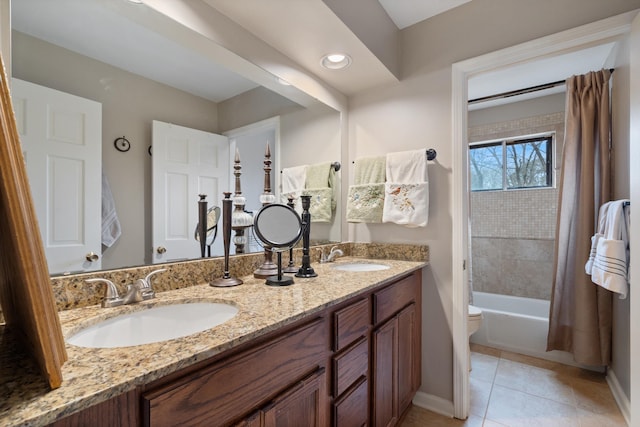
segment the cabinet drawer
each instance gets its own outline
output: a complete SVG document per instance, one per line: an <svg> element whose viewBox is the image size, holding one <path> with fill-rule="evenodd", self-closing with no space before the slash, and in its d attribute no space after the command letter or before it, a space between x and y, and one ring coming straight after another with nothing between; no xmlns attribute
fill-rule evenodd
<svg viewBox="0 0 640 427"><path fill-rule="evenodd" d="M333 358L333 372L334 376L333 387L333 393L334 397L338 397L347 389L359 378L366 375L368 371L368 339L362 338L354 347Z"/></svg>
<svg viewBox="0 0 640 427"><path fill-rule="evenodd" d="M264 402L323 364L328 348L326 340L326 322L320 318L252 349L221 361L213 366L144 394L142 400L145 425L155 426L196 426L209 424L214 420L217 425L226 424Z"/></svg>
<svg viewBox="0 0 640 427"><path fill-rule="evenodd" d="M363 376L356 386L349 390L345 396L334 403L333 408L333 425L336 427L360 427L368 425L368 415L369 411L368 404L368 384L366 378Z"/></svg>
<svg viewBox="0 0 640 427"><path fill-rule="evenodd" d="M359 338L366 335L370 324L370 306L369 299L367 298L356 302L333 313L334 321L334 333L333 350L338 351L346 347Z"/></svg>
<svg viewBox="0 0 640 427"><path fill-rule="evenodd" d="M374 324L378 324L392 316L416 299L417 292L417 288L420 284L415 275L411 275L373 294L374 314Z"/></svg>

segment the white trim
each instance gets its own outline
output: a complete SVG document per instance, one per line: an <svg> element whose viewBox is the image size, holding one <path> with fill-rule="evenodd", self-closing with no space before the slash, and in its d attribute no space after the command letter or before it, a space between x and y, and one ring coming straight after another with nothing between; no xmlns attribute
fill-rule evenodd
<svg viewBox="0 0 640 427"><path fill-rule="evenodd" d="M466 419L469 411L469 349L467 328L468 304L468 276L466 266L468 254L468 200L469 194L467 174L467 160L468 152L466 148L467 134L467 83L468 79L464 69L457 64L452 65L452 99L453 171L452 182L453 186L452 197L452 261L453 269L452 273L453 287L452 291L453 309L452 327L453 339L453 375L454 385L453 389L454 417L461 419Z"/></svg>
<svg viewBox="0 0 640 427"><path fill-rule="evenodd" d="M452 154L453 158L452 175L452 200L451 205L453 232L452 250L453 266L453 323L452 328L454 351L454 382L453 386L454 412L456 418L465 419L468 414L469 399L468 356L468 339L466 325L468 299L466 273L459 268L467 257L468 184L467 179L467 81L472 76L545 57L549 57L617 40L628 34L637 11L631 11L626 13L494 52L452 64Z"/></svg>
<svg viewBox="0 0 640 427"><path fill-rule="evenodd" d="M608 369L606 379L609 386L616 402L627 424L630 425L630 401L628 396L624 392L619 382L615 373L612 369Z"/></svg>
<svg viewBox="0 0 640 427"><path fill-rule="evenodd" d="M640 216L631 214L630 237L630 247L637 248L630 252L630 264L635 272L631 274L630 289L630 386L629 392L631 401L630 416L630 425L640 425L640 366L637 362L640 358L640 298L636 293L640 281L638 272L640 268L640 244ZM640 15L638 15L633 22L630 34L630 64L629 68L630 98L630 129L629 140L631 141L629 149L629 177L630 199L632 206L640 206L640 169L636 167L636 163L640 156L640 144L636 143L640 140Z"/></svg>
<svg viewBox="0 0 640 427"><path fill-rule="evenodd" d="M418 391L414 397L412 401L414 405L445 416L452 417L454 416L453 403L450 401L434 395Z"/></svg>

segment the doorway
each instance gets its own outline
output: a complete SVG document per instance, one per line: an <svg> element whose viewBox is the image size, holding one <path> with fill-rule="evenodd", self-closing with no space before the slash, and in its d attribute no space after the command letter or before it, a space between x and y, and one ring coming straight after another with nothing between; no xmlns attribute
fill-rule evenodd
<svg viewBox="0 0 640 427"><path fill-rule="evenodd" d="M452 235L453 257L453 312L459 314L453 318L454 364L454 417L463 419L467 418L469 407L468 349L467 321L466 317L468 301L468 277L469 273L467 269L469 236L468 229L469 207L468 162L468 118L467 114L469 79L511 67L531 63L537 60L577 51L590 47L620 40L629 34L632 21L636 13L630 12L502 50L453 64L452 69L452 104L453 166L452 213L453 231Z"/></svg>

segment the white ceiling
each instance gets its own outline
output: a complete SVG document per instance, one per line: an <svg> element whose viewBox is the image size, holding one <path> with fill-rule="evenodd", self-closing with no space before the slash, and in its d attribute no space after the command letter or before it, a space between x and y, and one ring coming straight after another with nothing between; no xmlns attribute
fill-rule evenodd
<svg viewBox="0 0 640 427"><path fill-rule="evenodd" d="M33 36L49 40L56 44L118 67L217 102L254 88L256 84L218 65L211 60L168 39L127 16L157 13L143 5L132 4L124 0L13 0L12 5L13 27ZM322 1L258 0L229 1L225 0L202 0L210 5L344 94L352 95L366 89L398 81L382 63ZM575 52L477 76L469 81L469 100L485 96L564 79L572 75L603 68L614 45L603 45L580 52ZM397 26L403 28L465 3L471 0L379 0ZM353 64L345 70L326 70L320 66L320 59L324 54L336 51L349 52L353 58Z"/></svg>
<svg viewBox="0 0 640 427"><path fill-rule="evenodd" d="M393 21L399 29L403 29L416 23L459 6L472 0L378 0Z"/></svg>

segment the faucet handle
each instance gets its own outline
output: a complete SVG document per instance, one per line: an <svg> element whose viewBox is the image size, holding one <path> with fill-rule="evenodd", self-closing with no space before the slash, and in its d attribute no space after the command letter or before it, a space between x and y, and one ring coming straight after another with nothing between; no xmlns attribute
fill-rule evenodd
<svg viewBox="0 0 640 427"><path fill-rule="evenodd" d="M102 307L112 307L122 305L123 299L119 295L116 287L112 281L102 278L95 278L93 279L86 279L85 282L89 283L102 282L106 284L105 292L105 296L102 302Z"/></svg>
<svg viewBox="0 0 640 427"><path fill-rule="evenodd" d="M151 272L145 276L144 280L148 286L151 286L151 278L153 275L167 271L166 269L158 269Z"/></svg>
<svg viewBox="0 0 640 427"><path fill-rule="evenodd" d="M165 269L158 269L153 271L146 275L144 279L138 279L137 283L138 283L142 291L142 295L144 300L153 299L155 296L155 292L152 286L151 281L152 276L159 273L167 271Z"/></svg>

